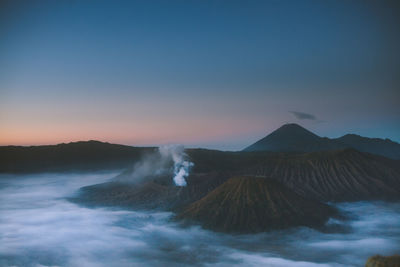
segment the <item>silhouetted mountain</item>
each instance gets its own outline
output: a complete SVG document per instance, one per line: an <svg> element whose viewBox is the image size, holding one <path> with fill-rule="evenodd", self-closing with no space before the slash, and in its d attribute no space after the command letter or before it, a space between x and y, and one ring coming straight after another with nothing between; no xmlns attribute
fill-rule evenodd
<svg viewBox="0 0 400 267"><path fill-rule="evenodd" d="M366 152L383 156L394 159L400 159L400 144L399 144L388 139L368 138L352 134L348 134L342 137L334 139L330 139L325 137L321 137L296 124L286 124L284 125L267 136L246 148L242 151L263 151L286 152L308 152L321 151L336 150L346 148L353 148L363 152Z"/></svg>
<svg viewBox="0 0 400 267"><path fill-rule="evenodd" d="M299 225L315 227L323 225L329 217L335 214L335 210L329 206L316 201L309 200L299 195L274 179L255 177L237 177L231 178L201 199L186 208L175 217L181 219L198 222L205 228L225 232L250 233L267 231L273 229L280 229Z"/></svg>
<svg viewBox="0 0 400 267"><path fill-rule="evenodd" d="M150 147L144 148L119 145L94 141L82 141L65 144L38 146L0 146L0 173L9 172L9 173L28 172L57 171L75 170L78 171L86 170L88 171L120 168L124 168L138 160L142 154L157 149ZM358 150L395 159L400 159L400 144L387 139L367 138L355 135L346 135L337 139L322 138L296 124L286 124L267 136L244 150L246 152L270 151L271 152L295 152L299 153L319 151L328 151L346 148L354 148ZM242 156L240 160L247 162L252 160L254 155L247 154ZM219 168L220 163L214 163L210 160L210 164L215 164L215 170ZM212 156L219 156L218 152L214 152ZM232 170L237 166L231 165ZM209 165L206 169L210 169Z"/></svg>
<svg viewBox="0 0 400 267"><path fill-rule="evenodd" d="M310 152L314 151L335 150L345 147L327 138L322 138L297 124L285 124L267 136L263 138L255 143L244 149L244 151L266 151L289 152Z"/></svg>
<svg viewBox="0 0 400 267"><path fill-rule="evenodd" d="M139 159L143 153L153 151L155 148L142 148L106 143L95 141L83 141L65 144L38 146L0 146L0 172L7 172L11 173L26 172L58 171L71 170L99 170L119 168L125 168L130 164Z"/></svg>
<svg viewBox="0 0 400 267"><path fill-rule="evenodd" d="M340 143L358 150L363 152L367 152L375 154L384 156L395 159L400 159L400 144L392 141L389 139L371 138L363 137L358 135L352 134L348 134L338 138L332 139Z"/></svg>

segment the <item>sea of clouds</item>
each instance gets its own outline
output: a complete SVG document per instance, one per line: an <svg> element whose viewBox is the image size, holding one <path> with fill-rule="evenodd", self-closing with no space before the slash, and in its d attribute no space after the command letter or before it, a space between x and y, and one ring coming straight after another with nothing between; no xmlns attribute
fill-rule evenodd
<svg viewBox="0 0 400 267"><path fill-rule="evenodd" d="M101 208L91 209L69 202L66 198L83 186L105 182L118 173L96 173L94 174L47 174L25 175L0 175L0 266L175 266L309 266L362 266L368 257L377 253L388 255L400 252L400 203L366 202L344 203L337 206L342 210L347 212L352 216L350 221L330 221L333 231L322 233L305 227L253 235L225 235L204 230L197 226L184 228L169 220L172 214L168 212L139 212L116 209Z"/></svg>

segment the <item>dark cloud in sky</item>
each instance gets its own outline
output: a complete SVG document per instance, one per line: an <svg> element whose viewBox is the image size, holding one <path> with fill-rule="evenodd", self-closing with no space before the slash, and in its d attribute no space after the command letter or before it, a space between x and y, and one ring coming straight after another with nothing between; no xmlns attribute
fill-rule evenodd
<svg viewBox="0 0 400 267"><path fill-rule="evenodd" d="M301 120L317 120L316 116L314 115L302 112L294 111L288 111L292 114L298 119Z"/></svg>

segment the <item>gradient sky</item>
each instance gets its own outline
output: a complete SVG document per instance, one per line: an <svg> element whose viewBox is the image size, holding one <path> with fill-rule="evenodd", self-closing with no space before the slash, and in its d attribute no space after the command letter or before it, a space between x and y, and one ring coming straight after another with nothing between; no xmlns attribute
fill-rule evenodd
<svg viewBox="0 0 400 267"><path fill-rule="evenodd" d="M0 145L16 144L25 145L50 144L91 139L133 145L156 145L168 143L182 143L191 147L204 147L222 149L241 149L287 122L296 122L322 136L335 137L348 133L355 133L370 137L380 137L400 141L400 8L396 1L299 1L84 1L1 1L0 10Z"/></svg>

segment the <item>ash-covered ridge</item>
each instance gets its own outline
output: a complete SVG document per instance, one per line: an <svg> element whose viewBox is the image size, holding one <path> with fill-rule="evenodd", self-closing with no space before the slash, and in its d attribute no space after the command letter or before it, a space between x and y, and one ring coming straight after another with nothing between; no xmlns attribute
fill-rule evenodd
<svg viewBox="0 0 400 267"><path fill-rule="evenodd" d="M198 222L205 228L217 231L237 233L253 233L298 226L321 227L332 216L336 214L335 209L325 204L304 198L276 180L270 178L258 177L241 176L231 178L201 199L190 205L177 215L175 219Z"/></svg>

